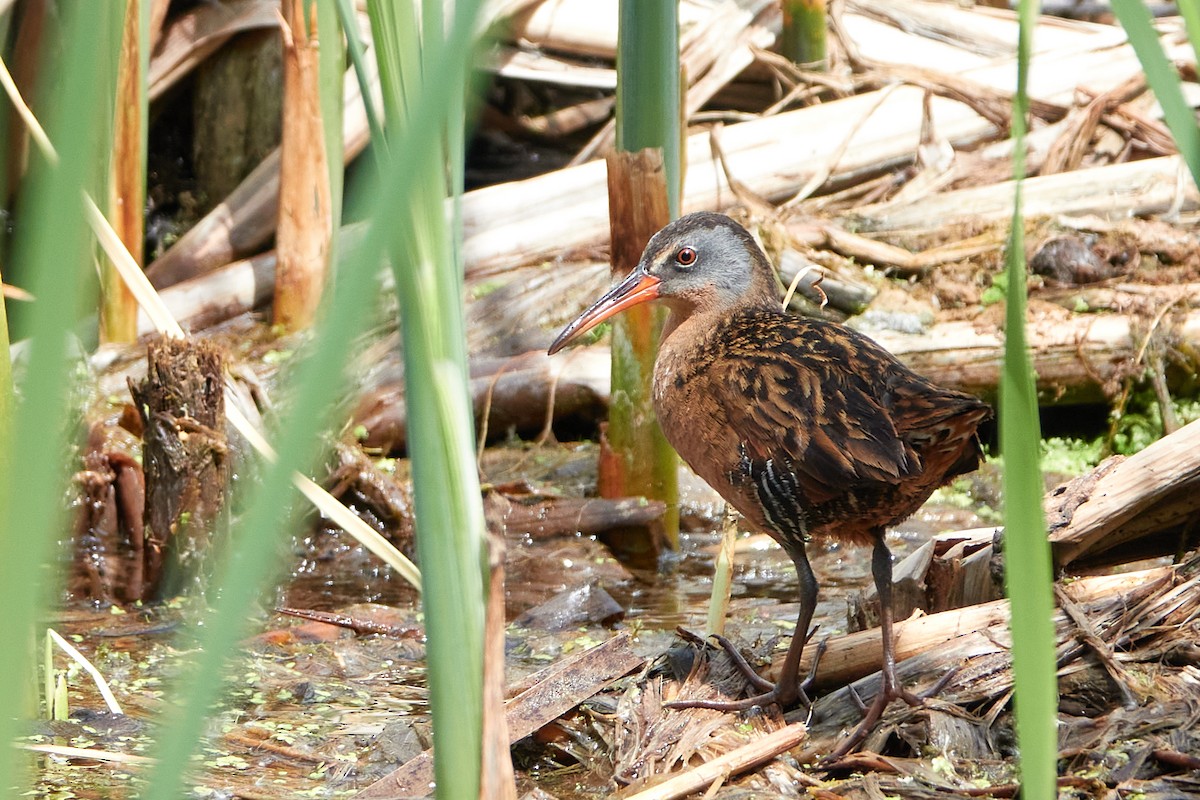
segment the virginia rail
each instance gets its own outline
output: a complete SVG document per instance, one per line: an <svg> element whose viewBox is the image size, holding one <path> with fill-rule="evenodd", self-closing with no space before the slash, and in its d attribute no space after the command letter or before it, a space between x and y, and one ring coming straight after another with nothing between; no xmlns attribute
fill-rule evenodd
<svg viewBox="0 0 1200 800"><path fill-rule="evenodd" d="M729 643L722 641L759 693L739 701L678 703L733 711L776 702L782 706L809 701L797 678L819 590L804 549L810 536L873 545L872 571L880 602L883 651L882 686L855 733L834 753L845 754L869 731L892 699L920 702L896 681L893 633L891 554L884 540L885 529L914 513L937 487L978 465L980 452L976 429L992 411L974 396L942 388L910 370L871 339L836 323L788 315L781 310L775 275L765 255L745 229L723 214L693 213L671 223L651 238L635 270L563 330L548 350L553 354L605 319L633 305L657 299L670 308L654 370L653 401L664 435L690 467L741 513L750 526L775 538L794 562L800 585L800 612L778 682L774 685L753 673Z"/></svg>

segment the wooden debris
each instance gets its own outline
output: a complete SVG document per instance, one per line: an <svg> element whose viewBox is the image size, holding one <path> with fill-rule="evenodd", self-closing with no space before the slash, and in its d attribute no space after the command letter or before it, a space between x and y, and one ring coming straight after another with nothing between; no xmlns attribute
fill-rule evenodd
<svg viewBox="0 0 1200 800"><path fill-rule="evenodd" d="M307 620L329 626L347 629L358 635L372 635L396 638L418 638L423 636L423 630L409 625L397 625L384 621L363 616L359 616L348 613L337 613L285 607L275 607L275 612L281 614Z"/></svg>
<svg viewBox="0 0 1200 800"><path fill-rule="evenodd" d="M505 542L502 536L490 531L486 535L489 574L484 636L482 759L479 795L482 800L516 800L517 794L512 760L509 745L511 741L505 707L505 632L506 624L505 601Z"/></svg>
<svg viewBox="0 0 1200 800"><path fill-rule="evenodd" d="M622 633L571 658L561 660L534 677L532 686L507 702L506 712L510 743L527 736L638 667L644 661L631 650L628 634ZM378 800L427 795L433 780L432 751L425 752L354 796L362 800Z"/></svg>
<svg viewBox="0 0 1200 800"><path fill-rule="evenodd" d="M1023 189L1024 212L1027 219L1042 216L1077 216L1091 214L1114 221L1131 215L1143 216L1200 208L1200 193L1187 175L1186 168L1178 155L1156 158L1026 179ZM954 221L993 222L1011 217L1014 186L1011 181L942 193L922 198L919 203L898 205L889 203L856 209L852 217L870 230L922 228L935 229Z"/></svg>
<svg viewBox="0 0 1200 800"><path fill-rule="evenodd" d="M177 283L161 291L160 295L175 319L188 330L203 330L266 304L272 296L276 256L273 250L245 260L234 261L198 277ZM155 326L142 310L138 318L138 334L143 335L155 331Z"/></svg>
<svg viewBox="0 0 1200 800"><path fill-rule="evenodd" d="M739 691L745 680L723 652L714 659L689 658L691 651L686 648L666 653L666 666L677 674L678 680L666 680L657 665L651 665L645 673L628 685L617 700L616 711L605 721L613 726L612 739L614 780L620 785L643 786L672 775L685 775L692 766L710 761L737 750L783 726L782 720L770 711L744 720L740 714L706 709L667 709L662 705L669 700L720 699L724 693Z"/></svg>
<svg viewBox="0 0 1200 800"><path fill-rule="evenodd" d="M89 598L97 603L134 602L148 596L145 580L147 553L144 515L146 494L144 474L141 465L133 457L109 445L100 426L95 424L90 432L82 469L72 477L81 494L75 525L73 578L67 582L72 595Z"/></svg>
<svg viewBox="0 0 1200 800"><path fill-rule="evenodd" d="M959 706L986 701L1006 705L1011 687L1011 656L1008 650L1007 602L999 602L907 621L899 625L899 649L913 654L899 666L900 678L911 686L935 686L950 670L957 669L939 696ZM1164 639L1174 640L1179 623L1197 610L1200 594L1195 562L1178 569L1163 568L1121 575L1080 579L1063 587L1073 602L1085 611L1094 630L1101 633L1106 648L1118 643L1125 653L1141 646L1151 660ZM844 689L822 697L815 705L810 747L799 757L802 761L831 749L839 731L857 725L859 713ZM1062 612L1056 614L1060 669L1083 668L1085 664L1076 660L1089 649L1077 641L1075 624ZM903 720L916 714L963 713L931 700L928 711L894 708L893 723L883 725L865 745L878 753ZM835 673L847 678L854 673L841 671L852 661L839 655L854 650L843 643L854 637L867 637L878 632L861 632L832 640L825 658L835 657L818 671L820 683L831 680ZM870 697L878 688L878 672L853 685L861 697ZM1138 692L1162 698L1174 690L1169 682L1153 688L1140 681ZM869 640L857 642L859 650L875 650L875 659L863 667L874 672L878 665L878 644L872 646ZM946 638L917 645L916 640L937 629L945 630ZM994 608L998 616L988 619L987 608ZM974 720L975 725L986 724L986 720ZM960 612L957 623L950 622Z"/></svg>
<svg viewBox="0 0 1200 800"><path fill-rule="evenodd" d="M212 342L163 339L148 346L146 379L139 384L128 383L143 425L143 462L146 484L145 524L147 529L144 555L147 598L177 595L185 584L200 579L210 554L210 540L221 524L230 465L225 435L223 354Z"/></svg>
<svg viewBox="0 0 1200 800"><path fill-rule="evenodd" d="M647 500L639 497L613 498L515 497L494 494L489 495L488 516L504 528L510 537L528 536L537 539L565 535L594 536L614 529L627 528L658 529L661 536L661 521L665 512L665 505L660 501Z"/></svg>
<svg viewBox="0 0 1200 800"><path fill-rule="evenodd" d="M826 171L830 183L863 177L911 160L919 143L925 92L914 86L900 86L880 101L881 92L862 94L725 128L721 140L731 175L760 196L776 201L794 194L816 174ZM603 202L604 172L597 163L589 163L527 180L475 190L464 197L465 256L469 276L496 274L513 264L547 258L564 249L597 245L605 242L607 214ZM1049 102L1067 102L1078 87L1078 75L1088 75L1089 85L1101 91L1141 72L1131 49L1113 47L1112 31L1102 34L1097 26L1060 30L1061 42L1074 39L1076 51L1070 64L1039 71L1035 59L1035 98ZM688 175L683 210L727 207L737 199L715 160L705 132L689 136L687 151ZM930 104L940 135L959 146L996 136L995 126L964 104L937 96ZM999 92L1011 91L1011 62L1000 58L963 73L963 77ZM943 219L963 211L961 202L927 219ZM865 118L889 119L887 126L862 126ZM547 212L532 216L523 211L535 203ZM1119 200L1105 206L1113 213L1121 213ZM1094 207L1098 189L1088 192ZM910 54L911 49L894 48L892 52Z"/></svg>
<svg viewBox="0 0 1200 800"><path fill-rule="evenodd" d="M1029 345L1042 404L1096 401L1115 395L1123 378L1139 370L1138 359L1142 353L1143 320L1132 315L1076 315L1067 313L1041 314L1028 328ZM981 321L939 322L918 335L872 330L864 331L915 370L939 383L984 395L991 395L999 385L1003 353L1002 333ZM1200 311L1181 311L1178 318L1165 323L1170 335L1189 342L1200 341Z"/></svg>
<svg viewBox="0 0 1200 800"><path fill-rule="evenodd" d="M651 787L625 796L625 800L671 800L681 798L704 789L715 782L721 782L746 770L756 767L799 744L807 735L807 727L802 723L792 723L700 765L685 771Z"/></svg>
<svg viewBox="0 0 1200 800"><path fill-rule="evenodd" d="M339 443L335 448L334 456L335 462L323 484L329 494L350 508L406 555L413 556L415 549L415 539L411 493L407 484L384 472L357 447Z"/></svg>
<svg viewBox="0 0 1200 800"><path fill-rule="evenodd" d="M1195 518L1200 502L1200 420L1158 441L1133 456L1111 458L1092 472L1056 490L1045 503L1056 563L1063 566L1082 561L1112 563L1150 555L1177 552L1197 536Z"/></svg>
<svg viewBox="0 0 1200 800"><path fill-rule="evenodd" d="M611 377L607 349L590 348L551 358L541 349L510 358L475 359L472 363L470 385L475 415L481 426L478 438L482 441L501 438L511 430L534 435L548 429L552 419L593 422L600 417L606 404ZM392 373L361 397L352 416L353 424L364 427L361 443L368 448L385 452L402 452L406 443L407 421L402 382Z"/></svg>
<svg viewBox="0 0 1200 800"><path fill-rule="evenodd" d="M924 654L940 655L939 670L956 664L957 657L947 655L951 643L968 633L991 629L1005 631L1008 621L1007 600L990 602L924 616L918 616L896 623L896 645L898 662ZM830 638L818 667L816 683L818 689L843 686L873 673L879 668L881 653L878 629L872 629ZM1147 588L1160 588L1171 579L1172 571L1169 567L1118 575L1082 578L1071 585L1071 595L1077 603L1084 604L1139 592ZM781 653L766 676L772 678L783 658ZM807 670L810 656L806 656L802 674Z"/></svg>
<svg viewBox="0 0 1200 800"><path fill-rule="evenodd" d="M272 307L273 323L291 332L307 328L314 323L331 267L330 260L332 239L338 222L333 219L332 197L327 146L319 86L319 41L316 26L316 4L305 0L284 0L283 15L287 25L283 53L283 120L280 141L280 185L275 291ZM335 36L326 41L326 47L342 46Z"/></svg>

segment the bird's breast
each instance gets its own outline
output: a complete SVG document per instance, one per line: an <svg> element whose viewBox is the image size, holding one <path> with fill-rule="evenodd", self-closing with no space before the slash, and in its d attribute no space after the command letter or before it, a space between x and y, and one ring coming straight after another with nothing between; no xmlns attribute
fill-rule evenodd
<svg viewBox="0 0 1200 800"><path fill-rule="evenodd" d="M723 373L718 358L698 340L673 341L669 336L661 345L656 363L652 390L655 411L666 438L683 460L698 476L724 497L739 505L732 478L736 474L741 443L738 432L731 424L714 383L720 380Z"/></svg>

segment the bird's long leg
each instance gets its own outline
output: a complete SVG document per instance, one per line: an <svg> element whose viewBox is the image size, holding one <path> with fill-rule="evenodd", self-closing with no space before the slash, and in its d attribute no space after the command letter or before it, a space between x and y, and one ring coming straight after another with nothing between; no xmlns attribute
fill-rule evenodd
<svg viewBox="0 0 1200 800"><path fill-rule="evenodd" d="M756 688L766 690L753 696L734 701L683 700L664 704L671 708L705 708L726 711L738 711L774 703L786 708L798 700L805 706L811 705L806 692L815 670L815 662L808 678L803 685L799 682L799 669L804 648L809 636L809 629L815 609L818 590L818 583L807 558L804 543L800 541L783 545L796 566L800 588L800 607L792 639L783 663L778 682L773 685L756 675L729 640L719 636L718 642L731 656L738 667Z"/></svg>
<svg viewBox="0 0 1200 800"><path fill-rule="evenodd" d="M785 705L797 699L807 706L810 702L806 693L807 686L799 683L799 669L804 647L810 635L809 629L815 610L819 586L807 557L805 543L801 540L796 542L789 542L784 545L796 568L800 592L800 606L792 640L782 666L776 691L785 698L778 701ZM805 684L811 681L811 675Z"/></svg>
<svg viewBox="0 0 1200 800"><path fill-rule="evenodd" d="M865 712L862 720L855 730L832 751L827 758L833 760L847 754L863 740L880 719L886 707L892 700L901 699L913 706L920 706L923 700L901 687L895 672L896 664L893 627L892 580L892 558L881 531L875 541L872 557L872 570L880 606L880 622L883 652L881 689Z"/></svg>

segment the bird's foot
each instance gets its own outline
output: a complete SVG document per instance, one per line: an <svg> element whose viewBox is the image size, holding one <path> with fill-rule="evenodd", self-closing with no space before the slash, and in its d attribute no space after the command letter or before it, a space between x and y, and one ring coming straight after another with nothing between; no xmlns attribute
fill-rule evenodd
<svg viewBox="0 0 1200 800"><path fill-rule="evenodd" d="M733 712L774 704L786 708L798 703L806 708L812 708L808 693L813 683L818 663L826 648L826 641L819 642L808 674L804 680L789 688L780 683L773 683L761 677L749 664L735 645L727 638L719 634L713 634L711 638L726 652L734 665L746 680L758 693L743 699L727 701L703 700L678 700L665 703L665 707L674 709L699 708ZM684 640L702 647L707 644L705 639L690 631L680 628L676 631ZM816 629L814 628L805 639L811 638Z"/></svg>
<svg viewBox="0 0 1200 800"><path fill-rule="evenodd" d="M922 707L930 697L939 693L959 671L957 666L946 672L931 688L919 694L914 693L899 685L893 675L890 680L885 674L882 688L869 706L865 705L857 691L851 686L847 687L853 701L863 713L863 717L858 726L833 749L822 761L827 764L837 761L854 750L869 734L882 717L884 711L893 700L902 700L911 707L916 708Z"/></svg>

